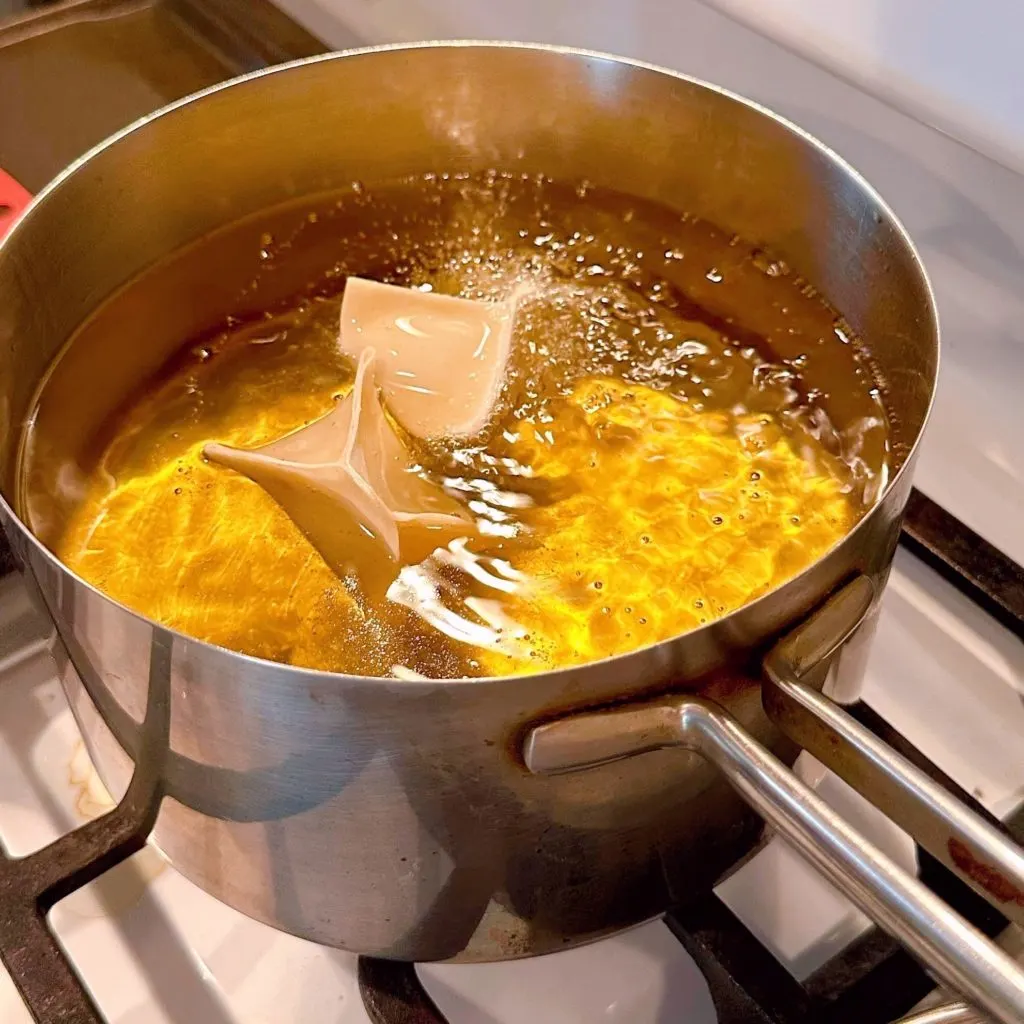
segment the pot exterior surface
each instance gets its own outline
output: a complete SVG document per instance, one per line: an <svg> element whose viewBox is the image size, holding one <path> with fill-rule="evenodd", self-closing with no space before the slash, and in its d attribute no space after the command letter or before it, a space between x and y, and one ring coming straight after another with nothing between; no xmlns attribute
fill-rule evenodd
<svg viewBox="0 0 1024 1024"><path fill-rule="evenodd" d="M751 104L684 77L599 55L541 47L457 44L357 51L261 73L186 101L132 128L76 165L43 194L0 248L0 516L27 578L56 625L54 648L63 681L93 759L115 797L124 793L141 748L141 724L161 697L169 709L169 749L162 750L165 794L154 837L177 868L205 889L247 914L309 939L358 952L407 959L498 959L563 949L649 918L711 883L757 839L758 826L711 768L689 753L663 751L565 776L532 776L518 751L526 726L565 711L670 687L696 688L727 706L756 736L791 761L793 753L766 722L752 668L765 644L810 611L838 584L858 571L883 584L896 544L914 453L933 395L939 345L931 291L913 250L888 208L854 172L804 133ZM696 212L783 256L828 296L870 348L887 383L899 471L882 499L843 542L790 583L728 617L677 639L618 658L559 672L496 680L413 682L330 675L261 662L171 633L110 601L64 568L28 531L16 514L18 439L40 380L68 337L104 300L150 265L228 223L298 198L425 171L478 172L492 168L592 182ZM189 291L188 315L213 321L228 312L217 284ZM183 334L154 325L153 360Z"/></svg>

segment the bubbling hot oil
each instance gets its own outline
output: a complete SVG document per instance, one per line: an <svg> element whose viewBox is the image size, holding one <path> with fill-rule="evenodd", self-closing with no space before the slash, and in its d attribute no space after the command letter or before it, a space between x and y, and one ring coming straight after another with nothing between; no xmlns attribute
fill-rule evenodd
<svg viewBox="0 0 1024 1024"><path fill-rule="evenodd" d="M493 174L480 178L438 175L373 190L359 188L308 214L308 231L334 231L335 263L291 305L194 341L109 424L85 491L52 546L70 567L113 597L174 629L245 653L302 666L357 674L444 677L533 672L619 654L682 633L740 607L790 578L836 543L874 501L887 479L888 428L879 388L866 354L838 315L784 263L689 216L606 190ZM362 581L337 578L278 506L254 482L203 460L205 442L259 446L325 414L351 384L353 367L335 344L341 287L347 273L474 298L523 294L508 379L489 427L469 444L413 442L420 471L467 504L479 529L402 572L382 604L365 601ZM303 245L301 229L283 243L264 237L267 273Z"/></svg>

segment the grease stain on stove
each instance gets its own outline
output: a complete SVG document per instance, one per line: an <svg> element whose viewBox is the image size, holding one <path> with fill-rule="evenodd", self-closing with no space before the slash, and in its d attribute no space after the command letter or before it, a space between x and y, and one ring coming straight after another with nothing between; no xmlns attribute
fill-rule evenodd
<svg viewBox="0 0 1024 1024"><path fill-rule="evenodd" d="M74 746L68 768L68 780L73 790L75 812L84 821L91 820L113 809L116 805L97 775L82 740L78 740Z"/></svg>
<svg viewBox="0 0 1024 1024"><path fill-rule="evenodd" d="M167 869L168 864L154 847L147 846L127 860L113 867L91 884L67 896L61 903L64 912L78 918L118 917L137 907L144 897L147 886ZM115 804L95 771L83 742L79 740L74 745L68 767L68 780L74 796L74 811L82 821L92 820L113 809Z"/></svg>
<svg viewBox="0 0 1024 1024"><path fill-rule="evenodd" d="M966 844L954 837L948 841L947 848L953 863L965 874L975 881L999 901L1003 903L1013 903L1024 907L1024 893L992 866L980 860Z"/></svg>

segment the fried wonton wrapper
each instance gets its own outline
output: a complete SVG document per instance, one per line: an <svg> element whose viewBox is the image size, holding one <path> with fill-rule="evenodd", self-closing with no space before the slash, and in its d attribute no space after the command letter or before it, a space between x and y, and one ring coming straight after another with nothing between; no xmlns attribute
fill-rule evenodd
<svg viewBox="0 0 1024 1024"><path fill-rule="evenodd" d="M491 417L504 380L509 355L516 301L490 302L472 300L349 277L344 290L340 321L340 345L355 360L366 346L377 352L377 379L390 412L409 433L420 438L441 437L467 438L480 432Z"/></svg>

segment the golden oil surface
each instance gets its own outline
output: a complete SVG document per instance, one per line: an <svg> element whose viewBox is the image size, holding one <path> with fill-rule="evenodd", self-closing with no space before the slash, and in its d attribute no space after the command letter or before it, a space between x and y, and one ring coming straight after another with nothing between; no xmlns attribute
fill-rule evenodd
<svg viewBox="0 0 1024 1024"><path fill-rule="evenodd" d="M84 487L47 541L66 564L117 600L189 635L264 658L334 671L385 676L400 668L432 677L533 672L622 653L684 632L743 605L793 576L838 541L871 504L885 480L889 434L879 389L864 353L836 313L783 263L692 218L612 192L494 175L484 179L434 177L371 191L359 188L311 211L285 245L264 236L268 274L301 250L303 229L333 256L304 294L243 323L229 322L184 349L104 423L93 459L78 464ZM432 443L416 451L423 472L468 504L481 528L454 556L406 569L401 582L407 599L370 605L358 580L336 578L280 508L254 482L202 460L201 446L212 439L243 447L264 444L326 413L351 384L352 367L335 346L340 290L348 272L473 297L500 297L527 282L530 296L517 322L513 366L493 422L471 445ZM29 486L54 488L60 461L29 450Z"/></svg>

